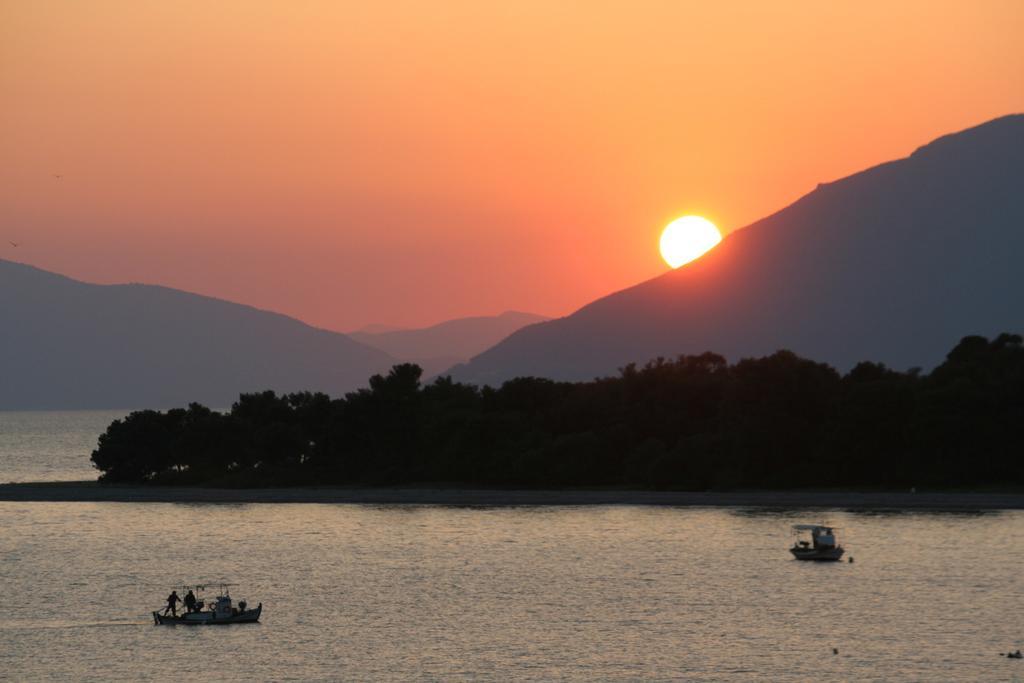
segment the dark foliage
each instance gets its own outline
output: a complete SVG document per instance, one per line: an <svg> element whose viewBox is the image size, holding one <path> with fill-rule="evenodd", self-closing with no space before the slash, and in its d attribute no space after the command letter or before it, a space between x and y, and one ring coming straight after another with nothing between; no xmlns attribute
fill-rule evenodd
<svg viewBox="0 0 1024 683"><path fill-rule="evenodd" d="M446 377L422 387L420 367L405 364L370 379L369 387L335 400L323 394L245 394L225 415L196 404L168 412L139 411L111 424L91 457L103 481L193 485L262 486L329 484L370 485L441 483L502 487L635 487L694 490L746 487L864 486L869 487L1016 485L1024 483L1019 454L1024 438L1024 351L1021 336L1004 334L992 341L979 337L965 337L932 373L899 372L865 361L843 377L829 366L802 359L788 351L732 364L711 353L624 367L617 377L569 384L536 378L517 378L496 389L457 384Z"/></svg>

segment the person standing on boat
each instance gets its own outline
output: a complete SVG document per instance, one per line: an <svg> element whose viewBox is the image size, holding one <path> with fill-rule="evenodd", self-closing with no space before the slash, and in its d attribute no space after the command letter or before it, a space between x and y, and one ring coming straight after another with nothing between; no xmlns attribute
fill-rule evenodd
<svg viewBox="0 0 1024 683"><path fill-rule="evenodd" d="M183 601L185 606L188 613L196 612L196 597L191 589L189 589Z"/></svg>
<svg viewBox="0 0 1024 683"><path fill-rule="evenodd" d="M167 606L162 614L166 615L169 611L173 616L176 616L176 606L180 599L177 595L176 590L172 590L172 593L168 596L167 601Z"/></svg>

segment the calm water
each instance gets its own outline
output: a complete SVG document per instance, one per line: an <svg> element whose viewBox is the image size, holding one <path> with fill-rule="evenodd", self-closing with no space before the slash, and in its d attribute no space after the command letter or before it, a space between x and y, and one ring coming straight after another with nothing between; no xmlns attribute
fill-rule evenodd
<svg viewBox="0 0 1024 683"><path fill-rule="evenodd" d="M998 657L1009 647L1024 647L1021 575L1024 515L1017 512L979 515L829 513L830 520L844 528L855 564L814 565L789 559L787 524L820 516L734 510L621 507L469 509L409 506L0 503L0 580L5 596L0 624L0 675L12 679L169 680L195 675L211 680L884 680L975 681L1024 680L1024 663ZM263 624L222 627L156 627L147 616L174 583L223 576L245 583L234 594L265 605Z"/></svg>
<svg viewBox="0 0 1024 683"><path fill-rule="evenodd" d="M130 410L114 411L60 411L0 412L0 482L75 480L97 479L98 472L92 468L89 459L99 436L113 420L124 417Z"/></svg>
<svg viewBox="0 0 1024 683"><path fill-rule="evenodd" d="M1002 659L997 653L1024 647L1024 583L1024 513L950 514L930 513L856 514L832 511L785 513L738 509L611 507L507 508L329 505L235 505L0 502L0 680L323 680L693 680L1024 681L1024 661ZM97 436L118 413L0 413L0 480L89 479L88 457ZM224 627L155 627L149 616L173 585L225 577L241 583L233 595L266 605L262 624ZM824 518L841 527L855 564L814 565L789 559L790 523Z"/></svg>

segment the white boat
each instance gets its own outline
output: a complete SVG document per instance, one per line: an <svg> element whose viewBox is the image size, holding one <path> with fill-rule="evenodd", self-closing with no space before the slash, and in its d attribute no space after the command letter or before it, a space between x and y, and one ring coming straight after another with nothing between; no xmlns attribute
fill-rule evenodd
<svg viewBox="0 0 1024 683"><path fill-rule="evenodd" d="M839 561L844 553L844 549L837 541L834 528L823 524L795 524L792 528L799 538L789 550L797 560L810 561ZM810 533L810 541L803 537L806 531Z"/></svg>
<svg viewBox="0 0 1024 683"><path fill-rule="evenodd" d="M200 596L206 589L206 585L182 586L183 591L193 590L196 597L195 609L191 611L184 607L177 615L156 611L151 612L156 625L221 625L258 622L262 611L262 602L250 610L245 600L240 600L235 606L229 593L230 584L217 584L219 591L217 596L208 601Z"/></svg>

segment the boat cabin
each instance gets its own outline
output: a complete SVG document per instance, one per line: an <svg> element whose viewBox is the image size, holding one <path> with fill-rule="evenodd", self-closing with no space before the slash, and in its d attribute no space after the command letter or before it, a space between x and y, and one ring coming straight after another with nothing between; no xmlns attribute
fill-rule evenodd
<svg viewBox="0 0 1024 683"><path fill-rule="evenodd" d="M837 540L834 528L824 524L795 524L792 528L798 537L790 551L796 559L803 560L826 561L838 561L842 556L844 550Z"/></svg>

